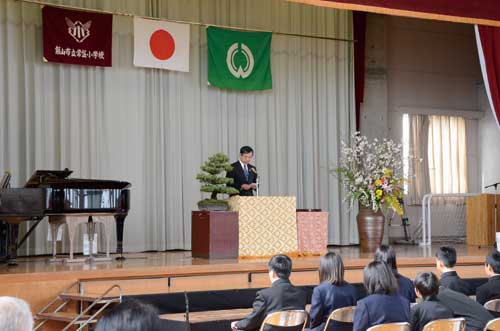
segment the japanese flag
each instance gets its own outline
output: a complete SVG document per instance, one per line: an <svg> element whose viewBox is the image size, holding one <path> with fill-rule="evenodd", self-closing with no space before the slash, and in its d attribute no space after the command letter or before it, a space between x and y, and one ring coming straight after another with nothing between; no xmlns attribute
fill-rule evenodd
<svg viewBox="0 0 500 331"><path fill-rule="evenodd" d="M134 17L134 66L157 68L189 72L190 28L189 24L182 24L156 20L152 20Z"/></svg>

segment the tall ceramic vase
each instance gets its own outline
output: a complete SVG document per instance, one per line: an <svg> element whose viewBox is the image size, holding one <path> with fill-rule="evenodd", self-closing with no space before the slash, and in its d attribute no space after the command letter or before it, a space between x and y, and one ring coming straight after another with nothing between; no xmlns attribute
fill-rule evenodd
<svg viewBox="0 0 500 331"><path fill-rule="evenodd" d="M382 242L384 230L384 226L385 218L381 210L375 212L370 208L360 207L359 212L357 216L357 221L359 237L360 244L362 252L374 252L376 248L380 246Z"/></svg>

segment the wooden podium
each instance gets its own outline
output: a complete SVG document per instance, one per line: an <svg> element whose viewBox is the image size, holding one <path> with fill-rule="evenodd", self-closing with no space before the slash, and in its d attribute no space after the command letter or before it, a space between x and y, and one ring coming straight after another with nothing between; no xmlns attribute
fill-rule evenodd
<svg viewBox="0 0 500 331"><path fill-rule="evenodd" d="M192 257L203 258L238 258L238 252L239 242L238 231L239 227L238 222L238 213L230 211L192 211Z"/></svg>
<svg viewBox="0 0 500 331"><path fill-rule="evenodd" d="M237 211L239 220L239 257L267 257L281 253L294 253L298 252L297 235L296 212L296 198L292 196L234 196L229 199L230 210Z"/></svg>
<svg viewBox="0 0 500 331"><path fill-rule="evenodd" d="M466 238L467 245L490 246L494 245L495 241L495 237L494 224L495 220L494 215L495 194L482 194L477 196L471 197L466 199L466 230L467 240ZM498 207L497 212L497 227L496 231L500 233L500 194L497 198Z"/></svg>

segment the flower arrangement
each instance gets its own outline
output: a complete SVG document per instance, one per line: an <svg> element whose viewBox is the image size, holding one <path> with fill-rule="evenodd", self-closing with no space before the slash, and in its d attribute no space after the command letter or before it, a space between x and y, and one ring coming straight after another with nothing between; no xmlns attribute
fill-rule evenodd
<svg viewBox="0 0 500 331"><path fill-rule="evenodd" d="M402 145L398 144L391 140L384 139L381 141L375 139L370 143L366 137L357 132L352 135L350 146L342 142L341 156L339 165L336 171L343 185L347 192L347 198L352 205L356 199L361 206L369 208L376 212L380 209L392 209L401 216L403 212L401 203L402 197L402 187L404 180L402 174L403 163L402 160Z"/></svg>

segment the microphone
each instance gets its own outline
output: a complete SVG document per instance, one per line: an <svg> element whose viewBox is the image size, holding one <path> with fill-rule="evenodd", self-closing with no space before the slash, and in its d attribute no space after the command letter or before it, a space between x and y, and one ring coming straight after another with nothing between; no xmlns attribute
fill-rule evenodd
<svg viewBox="0 0 500 331"><path fill-rule="evenodd" d="M258 174L255 169L256 168L251 168L250 171L252 171L257 177L258 175Z"/></svg>
<svg viewBox="0 0 500 331"><path fill-rule="evenodd" d="M485 188L483 189L486 189L490 187L495 187L496 190L497 185L500 184L500 182L498 182L493 184L483 187Z"/></svg>

